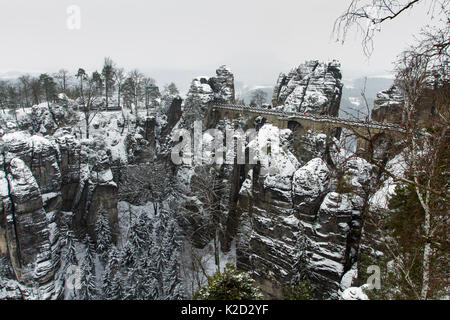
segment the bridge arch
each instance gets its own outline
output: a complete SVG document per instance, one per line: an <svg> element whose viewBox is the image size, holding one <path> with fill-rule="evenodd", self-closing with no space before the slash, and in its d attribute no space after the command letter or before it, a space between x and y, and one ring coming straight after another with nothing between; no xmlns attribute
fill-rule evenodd
<svg viewBox="0 0 450 320"><path fill-rule="evenodd" d="M295 120L288 120L288 126L287 124L288 129L289 129L294 132L294 131L303 130L304 130L304 128L301 124L301 123Z"/></svg>
<svg viewBox="0 0 450 320"><path fill-rule="evenodd" d="M388 152L392 151L393 149L392 148L394 144L394 139L392 135L390 135L383 131L376 134L372 137L371 141L374 148L380 148L378 147L382 146L384 147L382 149L387 151Z"/></svg>

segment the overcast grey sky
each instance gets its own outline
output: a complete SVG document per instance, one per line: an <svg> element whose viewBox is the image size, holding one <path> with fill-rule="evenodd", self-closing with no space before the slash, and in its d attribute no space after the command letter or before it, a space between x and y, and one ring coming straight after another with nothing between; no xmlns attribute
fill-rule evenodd
<svg viewBox="0 0 450 320"><path fill-rule="evenodd" d="M109 56L119 65L128 69L137 68L154 77L161 84L171 80L188 83L194 75L212 75L219 65L226 64L232 69L237 80L253 85L274 84L279 72L286 71L307 59L329 60L335 58L340 60L345 78L389 73L394 57L412 41L412 34L416 33L426 20L426 8L420 7L385 25L381 34L376 38L375 52L369 61L363 54L359 39L352 35L343 47L330 39L334 21L344 10L351 0L161 0L157 1L149 0L0 0L0 71L52 72L62 68L74 70L81 66L90 71L100 69L105 56ZM68 16L66 10L69 5L78 5L81 10L81 30L69 30L66 23Z"/></svg>

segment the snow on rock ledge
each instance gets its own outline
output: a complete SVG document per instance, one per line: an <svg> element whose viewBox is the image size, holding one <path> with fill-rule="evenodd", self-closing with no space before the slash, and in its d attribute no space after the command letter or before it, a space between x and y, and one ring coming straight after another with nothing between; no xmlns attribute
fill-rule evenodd
<svg viewBox="0 0 450 320"><path fill-rule="evenodd" d="M345 290L344 291L341 296L341 299L344 300L369 300L368 296L364 293L363 288L366 286L364 285L360 287L351 287Z"/></svg>
<svg viewBox="0 0 450 320"><path fill-rule="evenodd" d="M10 189L11 195L20 201L26 201L40 196L39 187L33 175L29 169L22 160L17 158L13 158L10 163L10 175L9 173L8 178L10 185Z"/></svg>
<svg viewBox="0 0 450 320"><path fill-rule="evenodd" d="M294 203L296 208L300 214L313 214L317 209L323 197L328 190L330 179L329 181L330 172L325 162L319 158L314 158L305 165L295 172L292 185L292 191L294 199Z"/></svg>

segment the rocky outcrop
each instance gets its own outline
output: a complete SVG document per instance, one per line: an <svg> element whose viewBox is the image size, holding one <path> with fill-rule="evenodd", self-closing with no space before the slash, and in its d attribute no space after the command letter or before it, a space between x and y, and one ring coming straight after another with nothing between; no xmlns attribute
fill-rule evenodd
<svg viewBox="0 0 450 320"><path fill-rule="evenodd" d="M323 133L319 133L310 131L305 132L301 126L294 124L289 127L292 132L293 141L291 151L294 154L301 164L305 164L309 161L314 158L322 158L326 154L327 144L327 135Z"/></svg>
<svg viewBox="0 0 450 320"><path fill-rule="evenodd" d="M233 104L235 100L234 75L227 66L223 65L216 70L216 77L210 78L208 82L211 88L214 93L214 100L220 103Z"/></svg>
<svg viewBox="0 0 450 320"><path fill-rule="evenodd" d="M9 257L17 280L26 286L39 286L39 296L44 299L57 298L61 295L61 284L54 278L60 265L60 248L59 235L61 211L73 211L72 225L78 233L88 231L95 240L94 226L100 205L105 208L113 230L117 230L117 187L113 180L107 153L98 146L92 146L91 139L82 143L71 134L71 129L59 129L51 139L22 132L8 133L2 137L3 150L0 162L3 169L0 177L2 206L0 212L0 255Z"/></svg>
<svg viewBox="0 0 450 320"><path fill-rule="evenodd" d="M162 136L164 137L169 133L170 133L180 119L182 115L182 99L178 96L173 98L168 109L167 114L167 124L162 131Z"/></svg>
<svg viewBox="0 0 450 320"><path fill-rule="evenodd" d="M300 165L294 155L286 148L281 147L279 151L273 153L272 163L264 161L257 165L251 167L239 193L238 205L240 212L240 218L237 236L237 266L242 269L251 271L268 298L275 298L280 297L282 284L289 282L293 275L296 253L296 238L298 221L294 214L292 196L292 177ZM262 136L267 138L253 142L264 146L268 137L273 137L277 128L267 123L260 130ZM285 130L280 133L280 141L283 147L289 143L289 130ZM252 146L259 151L259 146Z"/></svg>
<svg viewBox="0 0 450 320"><path fill-rule="evenodd" d="M339 287L340 279L344 274L347 257L347 239L351 229L352 205L347 196L329 192L330 188L330 171L326 163L319 158L314 158L303 166L289 150L290 138L290 129L285 129L280 132L280 149L278 153L272 153L272 164L263 161L249 169L239 194L238 206L241 211L237 237L237 264L239 268L251 271L261 287L266 298L282 298L282 287L288 287L298 274L307 275L317 292L336 293ZM275 127L266 123L259 131L265 137L273 137Z"/></svg>
<svg viewBox="0 0 450 320"><path fill-rule="evenodd" d="M33 106L25 113L16 113L14 117L15 122L14 124L2 123L4 121L0 119L0 132L5 133L21 130L36 133L43 135L52 135L58 128L72 124L76 121L76 116L74 110L75 104L73 100L63 102L60 100L61 103L50 103L44 102Z"/></svg>
<svg viewBox="0 0 450 320"><path fill-rule="evenodd" d="M304 258L304 271L315 290L317 298L325 299L332 298L338 298L338 291L341 279L345 272L345 265L347 258L346 254L347 250L347 239L351 229L352 211L352 205L347 196L332 192L326 195L313 219L307 220L301 220L303 233L302 234L306 242Z"/></svg>
<svg viewBox="0 0 450 320"><path fill-rule="evenodd" d="M234 103L235 99L234 77L230 70L226 66L222 66L216 70L217 77L205 77L205 76L194 78L184 103L183 114L183 118L186 125L190 126L194 120L204 119L207 115L208 110L207 107L209 103Z"/></svg>
<svg viewBox="0 0 450 320"><path fill-rule="evenodd" d="M43 298L57 298L61 293L55 286L55 275L60 263L59 257L60 251L57 222L61 201L57 199L58 195L41 194L38 183L28 166L20 159L15 157L11 159L3 156L1 160L7 178L1 182L7 184L1 188L8 191L2 194L2 218L1 228L5 230L5 241L7 245L8 254L17 280L26 285L30 286L38 284ZM55 202L51 206L47 203L51 201Z"/></svg>
<svg viewBox="0 0 450 320"><path fill-rule="evenodd" d="M370 300L364 291L364 289L367 289L367 285L364 285L360 287L351 287L346 289L342 294L341 299L344 300Z"/></svg>
<svg viewBox="0 0 450 320"><path fill-rule="evenodd" d="M325 115L337 116L341 98L343 85L341 79L340 63L336 61L328 63L322 63L316 61L309 61L292 70L287 74L281 73L275 86L272 101L273 106L289 111L293 111Z"/></svg>
<svg viewBox="0 0 450 320"><path fill-rule="evenodd" d="M220 199L220 203L228 202L228 216L226 221L220 221L221 226L226 225L222 239L222 250L230 250L231 239L235 239L237 268L250 271L262 289L266 298L282 299L282 289L290 286L299 279L307 279L313 287L315 298L339 298L340 283L342 278L355 262L360 232L360 201L348 195L335 192L335 173L327 163L330 156L327 145L329 137L324 133L308 131L292 126L281 130L266 121L260 121L255 127L258 132L258 139L247 143L247 149L257 150L258 164L238 164L222 166L224 182L231 183L228 195ZM324 114L337 115L342 88L339 65L336 61L325 65L313 60L295 69L287 76L281 75L275 88L274 105L283 108L294 105L297 111ZM215 91L206 77L201 77L194 80L185 103L183 118L187 119L190 114L204 114L208 103L216 100ZM243 128L249 127L246 118L230 120L216 119L208 122L207 128L223 128L228 125ZM364 166L350 161L345 170L349 177L357 176ZM280 140L279 149L272 145L268 153L262 152L268 142L276 137ZM186 176L188 170L191 181L195 175L195 170L184 168L178 172ZM212 235L202 242L194 241L201 247L212 240ZM366 182L351 178L353 183L360 186ZM198 106L197 113L190 108Z"/></svg>
<svg viewBox="0 0 450 320"><path fill-rule="evenodd" d="M319 158L314 158L298 170L293 177L293 189L292 189L296 210L299 216L303 216L307 219L316 213L323 198L329 189L330 177L330 172L325 162Z"/></svg>
<svg viewBox="0 0 450 320"><path fill-rule="evenodd" d="M117 186L110 166L111 160L111 156L109 150L105 148L104 142L97 140L85 140L81 142L75 138L69 129L61 129L53 135L61 153L61 158L60 165L62 173L61 184L61 189L63 205L63 209L74 214L72 223L75 230L79 233L88 232L92 239L96 239L94 228L95 223L97 219L97 213L101 205L106 210L107 214L113 234L114 241L118 229L117 206Z"/></svg>
<svg viewBox="0 0 450 320"><path fill-rule="evenodd" d="M34 298L32 290L22 285L18 282L14 280L8 279L0 278L0 300L25 300L29 298Z"/></svg>
<svg viewBox="0 0 450 320"><path fill-rule="evenodd" d="M413 119L417 124L425 126L437 118L437 108L447 106L440 106L442 97L446 95L449 89L450 80L448 74L448 65L437 68L431 68L422 80L417 83L416 94L413 113L412 115ZM394 80L394 84L387 90L379 92L375 100L371 114L372 120L380 122L399 123L405 122L404 106L406 97L405 93L401 89L404 85L404 81L401 77Z"/></svg>
<svg viewBox="0 0 450 320"><path fill-rule="evenodd" d="M261 169L258 165L249 171L241 189L238 206L241 210L239 229L237 235L237 263L240 268L251 271L267 298L282 298L282 287L289 287L298 279L308 280L313 289L315 298L326 299L338 299L341 279L355 261L361 233L360 227L361 199L354 199L350 195L333 192L331 172L326 163L321 158L314 158L301 167L296 159L287 153L283 155L284 161L277 159L283 169L277 174L260 175ZM346 171L355 187L361 187L363 181L352 175L357 169L364 170L364 165L351 164ZM289 163L289 169L282 163Z"/></svg>
<svg viewBox="0 0 450 320"><path fill-rule="evenodd" d="M402 117L404 104L404 100L402 95L400 91L396 86L392 86L390 89L378 93L375 100L371 115L372 120L380 122L396 123L400 123L402 121Z"/></svg>

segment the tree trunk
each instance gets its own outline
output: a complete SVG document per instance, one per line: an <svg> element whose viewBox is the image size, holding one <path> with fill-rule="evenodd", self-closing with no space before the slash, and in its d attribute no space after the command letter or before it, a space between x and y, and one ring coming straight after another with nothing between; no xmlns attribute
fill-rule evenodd
<svg viewBox="0 0 450 320"><path fill-rule="evenodd" d="M138 100L137 87L135 87L134 94L135 106L136 114L137 116L137 114L138 106L137 108Z"/></svg>
<svg viewBox="0 0 450 320"><path fill-rule="evenodd" d="M429 193L427 192L425 201L423 203L422 198L419 198L425 213L424 230L426 241L424 248L423 260L422 265L423 271L422 286L421 295L421 299L426 300L428 296L429 291L430 273L430 263L432 252L431 244L430 240L431 234L431 216L430 209L428 205Z"/></svg>
<svg viewBox="0 0 450 320"><path fill-rule="evenodd" d="M427 241L424 248L423 265L423 278L421 294L421 298L422 300L426 300L428 296L429 289L430 273L430 262L432 250L431 247L431 243L430 243L427 238Z"/></svg>
<svg viewBox="0 0 450 320"><path fill-rule="evenodd" d="M105 89L106 105L106 111L108 111L108 85L109 84L105 83Z"/></svg>
<svg viewBox="0 0 450 320"><path fill-rule="evenodd" d="M89 139L89 114L87 111L85 114L86 133L86 139Z"/></svg>
<svg viewBox="0 0 450 320"><path fill-rule="evenodd" d="M121 88L119 84L118 89L118 107L121 107L120 99L121 97Z"/></svg>
<svg viewBox="0 0 450 320"><path fill-rule="evenodd" d="M220 272L220 261L219 248L219 244L218 235L219 231L217 228L215 233L214 240L214 247L215 263L217 267L217 271Z"/></svg>
<svg viewBox="0 0 450 320"><path fill-rule="evenodd" d="M153 202L154 213L156 217L158 214L158 206L157 202Z"/></svg>

